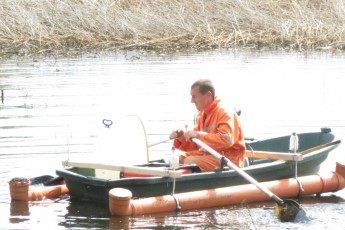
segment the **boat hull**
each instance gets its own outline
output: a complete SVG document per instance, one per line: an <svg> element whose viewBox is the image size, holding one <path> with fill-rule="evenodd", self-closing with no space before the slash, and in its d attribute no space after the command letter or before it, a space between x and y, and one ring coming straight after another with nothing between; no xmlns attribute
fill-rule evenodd
<svg viewBox="0 0 345 230"><path fill-rule="evenodd" d="M173 192L180 193L246 184L249 183L233 170L204 173L195 173L184 175L180 178L157 177L143 178L138 177L132 178L123 178L114 180L110 180L95 178L95 169L75 168L64 169L56 171L57 175L63 177L68 188L72 199L93 201L107 205L109 201L109 191L114 188L122 188L130 190L134 198L138 198L167 195ZM288 161L261 159L249 159L250 166L243 168L245 172L260 182L293 177L295 176L295 161ZM320 167L321 163L327 159L329 153L338 146L334 145L323 149L319 151L312 152L305 155L303 160L297 162L297 175L300 176L310 175L318 172ZM290 135L276 138L248 143L247 147L255 150L283 152L288 152ZM298 134L300 146L299 152L323 144L333 141L336 137L330 132L317 132L311 133Z"/></svg>

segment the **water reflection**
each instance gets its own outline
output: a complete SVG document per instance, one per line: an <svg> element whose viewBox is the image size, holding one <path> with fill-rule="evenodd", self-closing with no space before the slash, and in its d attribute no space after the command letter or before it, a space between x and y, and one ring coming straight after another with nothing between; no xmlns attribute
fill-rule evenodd
<svg viewBox="0 0 345 230"><path fill-rule="evenodd" d="M10 208L10 215L9 222L14 224L22 222L29 220L30 213L29 210L29 202L25 201L11 201Z"/></svg>
<svg viewBox="0 0 345 230"><path fill-rule="evenodd" d="M66 213L63 219L59 223L59 225L64 227L68 229L73 228L85 228L102 229L107 228L109 221L109 211L106 207L97 205L97 204L87 202L69 201L66 209Z"/></svg>

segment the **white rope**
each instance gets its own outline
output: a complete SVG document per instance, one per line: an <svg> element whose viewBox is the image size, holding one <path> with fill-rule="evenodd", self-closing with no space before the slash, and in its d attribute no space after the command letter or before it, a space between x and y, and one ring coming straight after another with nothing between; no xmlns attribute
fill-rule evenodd
<svg viewBox="0 0 345 230"><path fill-rule="evenodd" d="M179 160L177 155L175 155L175 149L176 148L172 147L172 151L169 161L169 169L174 171L178 168L179 164ZM173 178L173 182L172 195L176 194L175 193L175 190L176 178Z"/></svg>
<svg viewBox="0 0 345 230"><path fill-rule="evenodd" d="M297 150L299 147L299 142L297 134L294 131L290 137L289 150L295 154L296 154ZM298 164L297 165L297 160L295 160L295 176L296 180L298 176L297 170L298 172L297 168Z"/></svg>
<svg viewBox="0 0 345 230"><path fill-rule="evenodd" d="M291 152L292 150L295 155L299 147L299 140L297 135L294 131L290 137L290 144L289 149ZM303 193L304 191L303 185L302 184L298 178L298 163L296 158L295 160L295 178L298 183L299 187L299 194Z"/></svg>

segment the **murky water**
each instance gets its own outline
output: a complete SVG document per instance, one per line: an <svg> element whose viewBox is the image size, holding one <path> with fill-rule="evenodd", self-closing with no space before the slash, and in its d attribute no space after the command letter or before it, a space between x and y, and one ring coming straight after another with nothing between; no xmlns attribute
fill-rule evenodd
<svg viewBox="0 0 345 230"><path fill-rule="evenodd" d="M342 198L345 198L344 191L325 195L320 198L303 199L302 204L309 218L302 217L291 223L282 223L273 216L273 203L248 204L212 209L195 210L187 212L162 214L133 217L110 217L106 209L89 204L70 202L67 196L56 199L36 202L11 202L7 182L12 178L18 176L34 177L47 174L54 175L56 169L61 167L61 162L71 156L81 157L95 153L95 144L99 138L99 129L102 119L112 117L119 123L123 114L137 114L144 122L149 142L154 142L165 139L172 129L192 126L195 107L190 103L189 89L192 82L199 78L207 77L214 81L218 95L229 108L237 108L242 110L241 119L246 136L259 139L298 132L318 131L320 127L331 127L334 133L343 140L345 136L345 107L343 107L345 78L345 55L314 54L309 56L296 54L212 52L194 55L155 56L133 53L122 55L89 55L82 57L66 59L51 59L47 58L4 60L0 61L0 89L3 93L0 109L0 229L33 229L96 228L127 229L159 228L178 229L191 228L202 229L295 229L304 227L318 229L342 227L345 204ZM343 144L333 152L321 170L333 170L335 160L345 161ZM160 158L170 151L171 143L165 143L150 148L150 159ZM134 149L135 141L129 140L128 146Z"/></svg>

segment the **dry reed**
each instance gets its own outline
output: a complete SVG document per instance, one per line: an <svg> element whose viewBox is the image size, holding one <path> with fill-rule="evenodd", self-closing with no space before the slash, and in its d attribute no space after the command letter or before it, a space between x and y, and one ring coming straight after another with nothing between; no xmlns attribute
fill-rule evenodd
<svg viewBox="0 0 345 230"><path fill-rule="evenodd" d="M345 4L343 0L2 0L0 6L0 55L13 54L20 55L43 54L68 54L78 52L101 50L112 51L134 49L145 49L158 51L199 50L220 48L241 49L278 49L303 51L310 50L345 50Z"/></svg>

